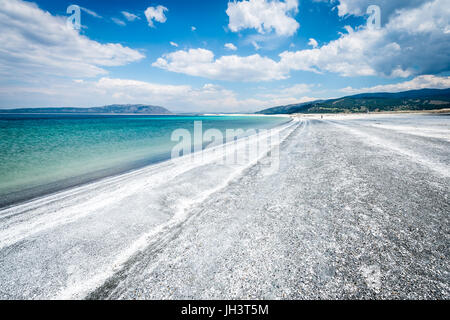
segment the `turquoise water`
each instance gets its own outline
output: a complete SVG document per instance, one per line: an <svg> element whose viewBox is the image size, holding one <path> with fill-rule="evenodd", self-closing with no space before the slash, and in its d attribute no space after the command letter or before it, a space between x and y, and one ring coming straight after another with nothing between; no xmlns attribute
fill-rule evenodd
<svg viewBox="0 0 450 320"><path fill-rule="evenodd" d="M148 116L74 115L0 114L0 205L9 204L61 189L163 160L168 159L171 150L176 143L169 138L175 129L183 128L193 132L194 121L202 121L203 130L215 128L223 132L227 129L253 129L270 128L289 121L289 118L273 117L220 116Z"/></svg>

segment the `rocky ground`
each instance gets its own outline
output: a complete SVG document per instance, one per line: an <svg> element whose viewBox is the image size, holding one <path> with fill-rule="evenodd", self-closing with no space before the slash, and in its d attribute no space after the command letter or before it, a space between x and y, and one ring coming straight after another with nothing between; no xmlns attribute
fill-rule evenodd
<svg viewBox="0 0 450 320"><path fill-rule="evenodd" d="M126 299L357 299L450 299L450 226L449 222L450 204L450 120L449 116L407 115L373 117L337 117L303 120L295 131L281 146L279 172L268 176L261 174L261 165L252 166L244 174L191 210L190 218L160 243L139 254L103 286L91 294L89 298Z"/></svg>

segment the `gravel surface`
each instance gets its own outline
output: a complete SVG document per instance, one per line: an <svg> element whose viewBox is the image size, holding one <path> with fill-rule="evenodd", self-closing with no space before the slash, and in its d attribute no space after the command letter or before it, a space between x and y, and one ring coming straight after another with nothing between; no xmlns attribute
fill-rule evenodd
<svg viewBox="0 0 450 320"><path fill-rule="evenodd" d="M352 119L312 120L301 121L296 130L281 146L279 172L269 176L261 174L261 165L252 166L239 178L191 210L190 219L174 230L160 243L140 253L104 285L91 294L89 298L126 299L402 299L450 299L450 272L449 256L450 234L449 214L450 116L407 116L403 115ZM426 135L430 130L435 136Z"/></svg>
<svg viewBox="0 0 450 320"><path fill-rule="evenodd" d="M215 167L195 168L172 178L188 185L181 193L180 186L169 185L170 176L157 190L170 190L171 197L159 195L153 203L164 201L164 208L171 208L178 198L191 196L186 190L196 191L192 184L202 182L202 190L214 190L183 208L184 219L166 225L135 250L109 273L102 267L114 263L109 258L129 249L140 234L167 220L173 214L143 200L134 206L138 188L118 202L110 203L80 215L76 208L64 213L64 219L38 212L37 205L20 212L0 212L0 278L0 298L32 299L60 297L102 299L450 299L450 199L450 115L387 115L377 116L306 118L294 123L280 146L280 169L271 175L264 174L267 166L263 161L241 168L238 174L223 170L216 174ZM33 215L40 232L21 227ZM153 210L159 211L158 219L138 215ZM102 186L102 196L112 191L111 186ZM75 205L70 202L64 204L64 211ZM60 219L47 229L42 225ZM130 213L134 223L128 227ZM79 194L69 197L74 203ZM137 222L149 218L148 224ZM146 183L142 182L142 188L150 188ZM123 187L127 180L119 180Z"/></svg>

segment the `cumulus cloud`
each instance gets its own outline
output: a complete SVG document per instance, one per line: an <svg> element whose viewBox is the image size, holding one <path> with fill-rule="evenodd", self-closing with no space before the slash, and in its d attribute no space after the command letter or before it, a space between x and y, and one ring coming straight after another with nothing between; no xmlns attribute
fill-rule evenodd
<svg viewBox="0 0 450 320"><path fill-rule="evenodd" d="M260 33L270 32L274 30L276 34L283 36L290 36L294 34L300 26L300 25L292 16L298 12L298 0L287 0L283 1L275 0L271 1L267 0L244 0L242 1L229 2L226 12L229 17L229 22L228 27L231 31L236 32L245 29L255 29Z"/></svg>
<svg viewBox="0 0 450 320"><path fill-rule="evenodd" d="M211 51L202 49L194 49L172 53L158 59L153 65L166 70L214 79L242 81L259 81L278 80L287 78L291 71L299 70L319 73L330 72L345 76L361 76L406 77L440 73L450 70L450 28L449 24L450 16L450 6L446 6L447 0L435 0L423 4L416 8L403 9L396 12L389 21L381 29L367 28L363 27L354 29L348 26L338 39L329 42L320 47L310 40L311 49L281 52L278 61L257 54L252 56L242 57L236 55L226 56L214 59L214 55ZM252 44L259 50L258 44L255 40Z"/></svg>
<svg viewBox="0 0 450 320"><path fill-rule="evenodd" d="M95 83L96 88L104 90L104 93L110 92L112 94L118 94L122 97L127 97L128 100L139 99L145 98L148 102L148 95L152 96L157 95L164 96L169 98L174 96L178 97L181 95L186 94L191 90L191 86L181 85L165 85L150 83L142 81L123 79L113 79L104 77Z"/></svg>
<svg viewBox="0 0 450 320"><path fill-rule="evenodd" d="M281 58L280 63L293 70L309 71L318 73L325 72L331 72L338 73L344 76L364 76L375 75L376 73L372 66L373 65L371 50L376 50L379 55L381 49L384 54L391 54L392 51L398 50L397 46L393 45L383 48L377 46L381 36L373 30L369 30L362 32L352 32L347 34L343 34L339 39L331 42L319 48L295 51L286 51L280 54Z"/></svg>
<svg viewBox="0 0 450 320"><path fill-rule="evenodd" d="M102 44L79 34L79 32L67 26L65 17L56 17L42 10L35 4L18 0L0 0L0 59L0 75L4 78L20 80L26 80L37 76L41 78L48 76L90 77L108 73L102 67L120 66L143 59L144 55L138 51L115 43Z"/></svg>
<svg viewBox="0 0 450 320"><path fill-rule="evenodd" d="M126 11L123 11L121 12L122 14L127 20L131 22L138 19L139 21L140 19L140 17L132 13L130 13Z"/></svg>
<svg viewBox="0 0 450 320"><path fill-rule="evenodd" d="M165 23L167 19L164 13L164 12L168 11L168 9L161 5L156 6L158 7L148 7L145 11L145 15L148 22L148 25L153 28L155 27L154 24L153 20L161 23Z"/></svg>
<svg viewBox="0 0 450 320"><path fill-rule="evenodd" d="M167 54L162 57L157 59L152 65L159 68L174 72L203 77L211 79L238 81L261 81L285 79L287 77L286 72L282 70L276 62L269 58L261 56L257 54L249 56L243 57L235 55L223 56L214 60L214 53L209 50L198 48L200 49L190 49L187 51L182 50Z"/></svg>
<svg viewBox="0 0 450 320"><path fill-rule="evenodd" d="M393 77L407 77L412 75L433 74L445 71L450 69L450 34L445 32L449 25L450 13L450 8L447 4L447 0L435 0L423 4L419 7L398 10L382 28L378 29L362 28L355 30L347 26L347 33L341 35L339 39L333 41L319 48L294 52L284 52L280 55L282 64L289 66L294 70L302 70L318 72L328 71L338 73L344 76L354 76L377 75Z"/></svg>
<svg viewBox="0 0 450 320"><path fill-rule="evenodd" d="M230 50L235 51L237 50L237 48L234 44L230 43L226 43L224 46L225 48Z"/></svg>
<svg viewBox="0 0 450 320"><path fill-rule="evenodd" d="M369 93L378 92L399 92L411 90L423 89L427 88L442 89L450 88L450 76L445 76L423 75L414 78L411 80L393 84L381 85L376 86L357 89L351 87L347 87L341 90L341 91L352 94L371 92Z"/></svg>
<svg viewBox="0 0 450 320"><path fill-rule="evenodd" d="M313 47L313 48L317 48L318 47L318 43L315 39L311 38L310 37L308 44L309 45Z"/></svg>

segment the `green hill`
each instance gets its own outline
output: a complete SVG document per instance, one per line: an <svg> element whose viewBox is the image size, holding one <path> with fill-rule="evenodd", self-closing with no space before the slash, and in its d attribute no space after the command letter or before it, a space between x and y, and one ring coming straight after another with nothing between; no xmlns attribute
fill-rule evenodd
<svg viewBox="0 0 450 320"><path fill-rule="evenodd" d="M313 101L312 102L280 106L263 110L257 113L264 114L281 114L304 113L356 113L360 112L393 111L420 110L430 110L450 108L450 89L424 89L420 90L415 90L396 93L366 93L334 99Z"/></svg>

